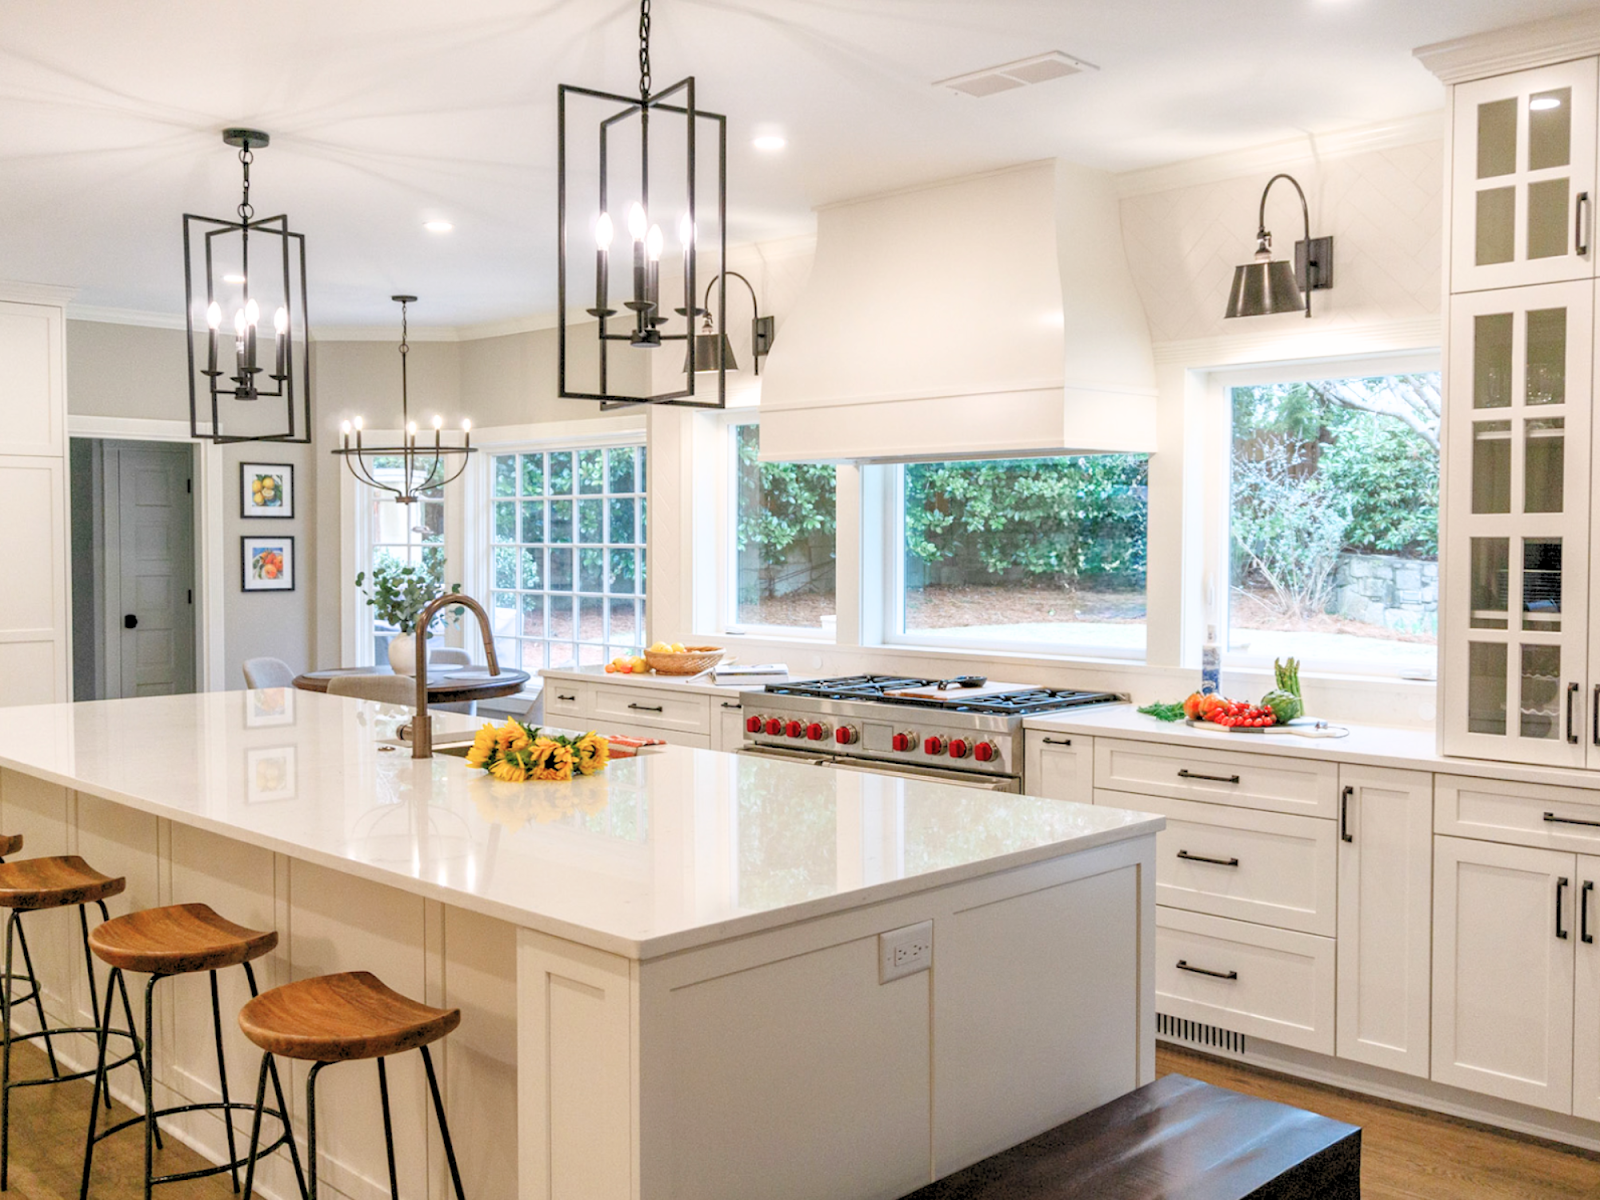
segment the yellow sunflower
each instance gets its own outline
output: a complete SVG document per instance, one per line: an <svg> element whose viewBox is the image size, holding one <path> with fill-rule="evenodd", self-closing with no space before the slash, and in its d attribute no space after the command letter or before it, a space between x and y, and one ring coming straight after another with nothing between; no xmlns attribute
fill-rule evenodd
<svg viewBox="0 0 1600 1200"><path fill-rule="evenodd" d="M520 783L526 781L529 772L516 760L511 758L502 758L495 761L489 768L489 772L494 778L506 782Z"/></svg>
<svg viewBox="0 0 1600 1200"><path fill-rule="evenodd" d="M496 752L498 743L496 729L491 723L480 728L466 757L467 765L477 768L484 768Z"/></svg>

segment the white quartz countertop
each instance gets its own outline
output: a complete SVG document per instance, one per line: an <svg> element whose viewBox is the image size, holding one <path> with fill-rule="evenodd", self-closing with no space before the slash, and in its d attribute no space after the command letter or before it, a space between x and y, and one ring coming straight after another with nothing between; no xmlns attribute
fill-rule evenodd
<svg viewBox="0 0 1600 1200"><path fill-rule="evenodd" d="M616 673L606 674L603 667L572 669L542 669L539 673L545 680L600 683L676 691L689 694L726 697L744 691L758 690L775 681L773 677L765 676L752 680L716 684L707 676L696 679L650 673L641 675ZM788 682L795 682L810 676L792 674L786 678Z"/></svg>
<svg viewBox="0 0 1600 1200"><path fill-rule="evenodd" d="M1102 736L1250 753L1261 753L1362 765L1600 789L1600 773L1443 756L1438 753L1436 735L1432 729L1413 729L1331 722L1349 732L1347 737L1304 737L1286 733L1266 734L1230 732L1220 727L1190 726L1183 722L1163 722L1137 711L1131 703L1092 707L1057 716L1030 717L1023 722L1026 729L1093 737Z"/></svg>
<svg viewBox="0 0 1600 1200"><path fill-rule="evenodd" d="M616 761L602 774L566 783L502 784L446 754L422 761L382 744L407 710L318 693L273 689L0 709L0 765L153 814L632 958L650 958L1157 831L1165 824L1160 816L676 747ZM436 739L483 724L476 718L436 713Z"/></svg>

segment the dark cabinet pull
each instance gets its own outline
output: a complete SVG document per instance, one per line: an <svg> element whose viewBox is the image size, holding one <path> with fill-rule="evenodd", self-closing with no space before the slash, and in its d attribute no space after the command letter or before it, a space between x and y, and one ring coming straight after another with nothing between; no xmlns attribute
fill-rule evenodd
<svg viewBox="0 0 1600 1200"><path fill-rule="evenodd" d="M1581 689L1580 683L1573 682L1568 687L1566 702L1566 724L1567 732L1566 739L1569 744L1579 744L1581 736L1579 732L1578 723L1574 721L1573 704Z"/></svg>
<svg viewBox="0 0 1600 1200"><path fill-rule="evenodd" d="M1581 888L1579 905L1580 927L1580 940L1586 944L1591 944L1595 941L1593 935L1589 932L1588 917L1588 911L1589 897L1595 886L1594 881L1584 881Z"/></svg>
<svg viewBox="0 0 1600 1200"><path fill-rule="evenodd" d="M1191 854L1185 850L1180 849L1175 856L1180 859L1231 867L1239 867L1239 860L1236 856L1225 859Z"/></svg>
<svg viewBox="0 0 1600 1200"><path fill-rule="evenodd" d="M1543 821L1547 823L1553 823L1600 828L1600 821L1585 820L1579 819L1558 817L1552 812L1544 812Z"/></svg>
<svg viewBox="0 0 1600 1200"><path fill-rule="evenodd" d="M1353 843L1353 837L1348 830L1348 804L1355 790L1353 786L1347 786L1342 790L1340 809L1340 835L1342 842Z"/></svg>
<svg viewBox="0 0 1600 1200"><path fill-rule="evenodd" d="M737 710L741 710L742 705L738 703L724 701L721 705L722 709Z"/></svg>
<svg viewBox="0 0 1600 1200"><path fill-rule="evenodd" d="M1070 747L1072 743L1071 739L1059 739L1046 736L1042 738L1043 744L1050 745L1065 746Z"/></svg>
<svg viewBox="0 0 1600 1200"><path fill-rule="evenodd" d="M1575 205L1574 228L1574 241L1576 254L1581 257L1588 255L1589 247L1586 231L1585 217L1590 203L1589 193L1585 191L1578 194Z"/></svg>
<svg viewBox="0 0 1600 1200"><path fill-rule="evenodd" d="M1200 974L1215 978L1226 980L1237 980L1238 974L1236 970L1231 970L1225 973L1210 970L1189 965L1185 960L1179 960L1176 964L1177 969L1188 972Z"/></svg>
<svg viewBox="0 0 1600 1200"><path fill-rule="evenodd" d="M1241 780L1239 775L1224 776L1204 774L1192 772L1187 769L1179 769L1177 773L1179 778L1206 781L1220 782L1232 784L1238 784Z"/></svg>
<svg viewBox="0 0 1600 1200"><path fill-rule="evenodd" d="M1568 877L1559 877L1557 882L1556 893L1555 920L1555 932L1558 939L1567 940L1568 932L1562 928L1562 903L1563 893L1569 882Z"/></svg>
<svg viewBox="0 0 1600 1200"><path fill-rule="evenodd" d="M138 625L138 619L136 615L131 613L124 616L124 628L130 630L135 629Z"/></svg>
<svg viewBox="0 0 1600 1200"><path fill-rule="evenodd" d="M573 702L577 699L575 695L561 694L557 693L557 699L561 701Z"/></svg>
<svg viewBox="0 0 1600 1200"><path fill-rule="evenodd" d="M1592 741L1595 746L1600 746L1600 683L1594 686L1592 717Z"/></svg>
<svg viewBox="0 0 1600 1200"><path fill-rule="evenodd" d="M642 705L635 703L629 703L629 710L659 713L663 712L663 706L652 706Z"/></svg>

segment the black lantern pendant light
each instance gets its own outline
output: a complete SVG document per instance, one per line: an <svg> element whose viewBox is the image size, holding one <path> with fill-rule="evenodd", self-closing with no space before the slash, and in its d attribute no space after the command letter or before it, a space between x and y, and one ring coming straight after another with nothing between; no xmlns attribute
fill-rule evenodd
<svg viewBox="0 0 1600 1200"><path fill-rule="evenodd" d="M450 483L461 475L474 448L470 444L470 420L461 421L462 444L445 443L442 432L443 418L436 414L432 419L433 440L431 446L424 441L419 447L417 423L409 417L408 370L408 305L418 298L410 295L396 295L391 298L401 304L402 335L399 347L402 369L401 444L397 446L369 445L363 441L363 420L359 417L342 423L342 446L331 452L344 458L352 475L366 485L392 494L396 503L409 505L418 501L421 492Z"/></svg>
<svg viewBox="0 0 1600 1200"><path fill-rule="evenodd" d="M223 131L224 143L237 147L242 171L242 194L235 221L184 214L185 289L192 437L221 443L251 441L310 443L308 324L304 236L289 229L286 215L257 219L250 197L250 170L255 150L269 145L269 135L255 129L231 128ZM262 320L271 321L270 341L259 329Z"/></svg>
<svg viewBox="0 0 1600 1200"><path fill-rule="evenodd" d="M651 4L641 0L639 23L639 86L637 98L570 85L558 85L558 245L559 395L599 401L605 409L643 403L722 408L726 392L726 363L717 369L714 394L704 385L697 391L692 362L661 380L655 352L670 341L693 342L695 321L707 311L695 305L697 261L706 238L703 217L715 210L714 281L720 283L718 313L725 303L726 217L726 117L697 109L693 76L659 91L652 91L650 52ZM574 236L594 250L592 294L586 270L569 273L569 239ZM677 230L677 252L671 257L682 278L662 283L661 268L666 246L663 224ZM625 232L632 268L612 279L613 242ZM715 133L715 168L697 153L697 135ZM568 297L594 320L569 328ZM716 192L704 209L698 202L709 184ZM568 228L571 217L578 216L578 230Z"/></svg>
<svg viewBox="0 0 1600 1200"><path fill-rule="evenodd" d="M1303 190L1292 176L1281 173L1270 179L1262 195L1258 218L1258 248L1253 261L1236 268L1226 313L1227 318L1303 311L1308 319L1311 315L1309 292L1333 286L1333 237L1311 238L1308 207ZM1289 181L1299 195L1304 223L1305 239L1295 245L1295 265L1291 268L1289 261L1272 259L1271 236L1265 225L1265 205L1270 188L1280 179Z"/></svg>
<svg viewBox="0 0 1600 1200"><path fill-rule="evenodd" d="M718 312L722 329L718 332L710 311L711 289L721 280L720 276L707 285L704 309L704 323L700 333L695 337L690 366L685 368L695 373L704 373L739 370L726 329L726 313L719 307ZM759 377L762 360L770 350L774 335L774 317L760 315L755 291L749 280L738 271L726 271L724 275L739 279L749 291L752 302L751 344L756 373Z"/></svg>

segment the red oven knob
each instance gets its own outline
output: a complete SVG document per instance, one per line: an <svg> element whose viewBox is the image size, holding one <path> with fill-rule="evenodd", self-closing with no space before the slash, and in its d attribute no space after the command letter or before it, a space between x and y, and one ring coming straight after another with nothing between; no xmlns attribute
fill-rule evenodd
<svg viewBox="0 0 1600 1200"><path fill-rule="evenodd" d="M926 755L935 756L945 753L947 742L945 738L938 736L930 736L924 740L923 750Z"/></svg>
<svg viewBox="0 0 1600 1200"><path fill-rule="evenodd" d="M798 738L802 736L803 730L802 724L796 720L790 720L783 728L784 735L790 738Z"/></svg>
<svg viewBox="0 0 1600 1200"><path fill-rule="evenodd" d="M829 732L828 727L820 723L813 722L807 725L805 732L808 740L817 741L823 740Z"/></svg>
<svg viewBox="0 0 1600 1200"><path fill-rule="evenodd" d="M965 739L958 738L950 740L948 747L948 752L951 757L958 758L965 758L968 754L970 749L969 744Z"/></svg>
<svg viewBox="0 0 1600 1200"><path fill-rule="evenodd" d="M892 740L892 746L895 751L904 752L913 750L917 743L917 734L913 731L894 733Z"/></svg>
<svg viewBox="0 0 1600 1200"><path fill-rule="evenodd" d="M757 734L761 732L764 726L763 719L759 716L753 716L746 718L745 727L747 732L753 734Z"/></svg>
<svg viewBox="0 0 1600 1200"><path fill-rule="evenodd" d="M986 763L998 758L998 749L993 742L980 742L974 747L973 756L977 761Z"/></svg>
<svg viewBox="0 0 1600 1200"><path fill-rule="evenodd" d="M767 719L764 727L767 734L771 736L779 736L783 731L783 722L777 718L773 717Z"/></svg>
<svg viewBox="0 0 1600 1200"><path fill-rule="evenodd" d="M836 742L840 745L850 745L856 743L859 739L859 732L855 727L846 725L838 727L834 734Z"/></svg>

